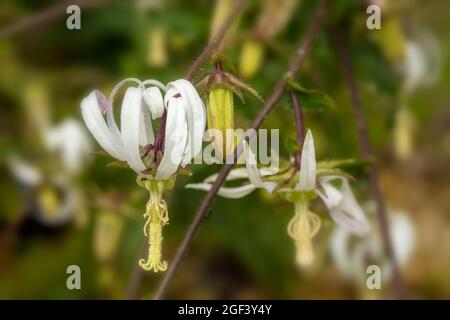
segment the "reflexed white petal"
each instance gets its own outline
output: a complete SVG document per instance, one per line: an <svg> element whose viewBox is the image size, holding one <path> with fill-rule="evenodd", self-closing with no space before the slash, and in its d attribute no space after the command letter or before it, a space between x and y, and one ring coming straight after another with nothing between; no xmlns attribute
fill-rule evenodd
<svg viewBox="0 0 450 320"><path fill-rule="evenodd" d="M163 97L158 87L150 87L145 90L143 94L143 97L146 103L150 110L152 117L152 119L157 119L161 117L164 111L164 104Z"/></svg>
<svg viewBox="0 0 450 320"><path fill-rule="evenodd" d="M164 149L163 157L158 167L155 178L159 180L164 180L170 178L177 170L183 159L184 154L187 141L187 125L184 106L185 101L178 98L172 98L168 100L167 114Z"/></svg>
<svg viewBox="0 0 450 320"><path fill-rule="evenodd" d="M365 235L369 233L370 227L369 223L362 209L354 197L347 179L343 179L342 184L341 190L343 195L343 200L340 205L343 211L347 213L347 214L355 223L359 229L356 233L361 235Z"/></svg>
<svg viewBox="0 0 450 320"><path fill-rule="evenodd" d="M139 133L139 143L141 146L145 146L149 144L153 144L155 139L152 124L152 118L151 114L150 109L145 106L144 105L141 109L141 114L139 128L140 132Z"/></svg>
<svg viewBox="0 0 450 320"><path fill-rule="evenodd" d="M223 187L219 189L218 194L219 196L232 199L235 199L244 197L252 192L256 188L251 184L233 188L229 187ZM199 183L197 184L188 184L187 183L186 188L190 189L194 189L208 191L212 188L212 184L206 183Z"/></svg>
<svg viewBox="0 0 450 320"><path fill-rule="evenodd" d="M168 84L168 91L166 95L169 94L170 89L175 88L177 92L185 102L183 105L186 111L187 127L189 134L188 141L186 148L185 157L183 161L183 165L189 164L190 160L201 152L202 141L206 123L206 113L204 104L193 85L188 81L183 79L179 79Z"/></svg>
<svg viewBox="0 0 450 320"><path fill-rule="evenodd" d="M324 190L324 195L319 190L315 190L327 207L332 218L337 224L358 235L363 236L367 235L370 229L369 224L361 208L355 199L348 183L347 179L341 177L337 178L329 177L321 180L321 184ZM331 179L338 179L342 181L342 186L340 191L333 186L329 181Z"/></svg>
<svg viewBox="0 0 450 320"><path fill-rule="evenodd" d="M303 145L301 159L300 176L300 180L296 187L296 191L310 191L315 189L316 185L316 163L314 142L312 134L310 130L308 130Z"/></svg>
<svg viewBox="0 0 450 320"><path fill-rule="evenodd" d="M119 89L126 83L128 82L132 82L136 83L140 86L142 86L142 82L138 79L134 78L128 78L121 81L117 84L116 84L112 90L108 101L107 116L107 120L108 126L113 135L117 140L121 140L121 134L115 121L114 114L114 98ZM123 146L121 147L124 153L125 151L125 146L121 145ZM125 153L124 156L126 157Z"/></svg>
<svg viewBox="0 0 450 320"><path fill-rule="evenodd" d="M341 192L328 182L323 180L321 180L321 185L324 190L324 194L322 193L318 190L316 190L316 192L320 197L328 208L339 205L339 204L342 200L343 196Z"/></svg>
<svg viewBox="0 0 450 320"><path fill-rule="evenodd" d="M121 137L116 137L111 131L104 119L97 98L97 94L95 90L82 100L81 105L82 116L89 130L96 140L105 151L115 158L124 161L126 158L123 151Z"/></svg>
<svg viewBox="0 0 450 320"><path fill-rule="evenodd" d="M141 114L142 104L142 88L129 87L125 93L122 105L121 114L121 129L124 147L126 154L128 164L136 173L141 174L146 168L140 156L140 150L139 146L140 138L140 124L142 113Z"/></svg>
<svg viewBox="0 0 450 320"><path fill-rule="evenodd" d="M230 181L242 179L249 179L248 170L245 168L237 168L231 170L226 179L226 181ZM259 171L261 176L266 176L271 175L273 174L273 170L269 168L260 168ZM217 179L218 175L217 173L207 177L203 182L212 183Z"/></svg>
<svg viewBox="0 0 450 320"><path fill-rule="evenodd" d="M244 148L244 152L247 156L246 163L246 167L248 174L249 179L254 186L258 188L265 188L268 192L272 192L276 186L276 183L272 182L264 182L261 178L259 170L258 170L256 157L249 145L247 141L244 140L243 143Z"/></svg>
<svg viewBox="0 0 450 320"><path fill-rule="evenodd" d="M356 220L340 207L332 207L330 208L329 209L329 213L331 217L337 224L351 232L360 236L364 236L367 235L367 230L362 227L361 223L357 220Z"/></svg>

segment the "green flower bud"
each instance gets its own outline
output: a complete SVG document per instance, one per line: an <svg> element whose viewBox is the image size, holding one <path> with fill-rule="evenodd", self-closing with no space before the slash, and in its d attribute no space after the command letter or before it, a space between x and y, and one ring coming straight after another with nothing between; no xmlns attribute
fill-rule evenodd
<svg viewBox="0 0 450 320"><path fill-rule="evenodd" d="M233 92L229 89L221 87L216 87L211 90L209 94L207 113L208 128L210 129L210 137L216 151L216 155L226 157L233 151L234 143L233 135L229 136L234 128L234 114L233 116L234 109Z"/></svg>

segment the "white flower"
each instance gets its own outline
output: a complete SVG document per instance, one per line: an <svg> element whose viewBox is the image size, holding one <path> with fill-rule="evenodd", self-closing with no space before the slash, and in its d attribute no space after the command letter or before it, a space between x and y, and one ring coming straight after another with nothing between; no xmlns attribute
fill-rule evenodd
<svg viewBox="0 0 450 320"><path fill-rule="evenodd" d="M352 232L361 236L368 234L369 230L369 224L361 208L355 199L349 185L347 178L339 176L332 175L317 177L317 167L313 137L311 131L308 130L303 144L301 160L301 165L298 177L299 181L294 188L282 188L277 192L291 193L314 192L320 197L328 209L331 217L335 222ZM228 198L241 198L247 195L257 188L263 188L270 192L272 192L276 186L276 182L270 181L264 181L263 177L270 177L274 172L267 169L258 169L256 165L255 157L248 144L244 142L244 148L247 153L246 164L246 171L241 168L232 170L226 180L247 179L251 182L235 188L221 187L217 195ZM203 190L208 191L211 187L215 180L216 176L211 176L202 183L196 184L187 184L186 188ZM341 182L341 186L338 190L332 183L335 181Z"/></svg>
<svg viewBox="0 0 450 320"><path fill-rule="evenodd" d="M102 93L96 90L90 93L81 103L82 114L88 128L105 151L118 160L127 162L130 167L141 177L149 177L144 171L148 170L141 157L141 149L151 144L155 148L163 148L163 155L154 177L158 180L167 180L175 173L180 165L185 166L201 151L201 144L206 121L204 105L193 85L188 81L182 79L169 83L167 87L155 80L149 80L141 81L137 79L131 78L122 81L114 87L109 102ZM137 82L137 87L129 87L126 91L123 99L120 116L120 130L115 120L113 110L113 99L117 91L126 82ZM164 147L160 145L156 146L155 137L151 121L162 117L165 108L167 112L165 122L161 120L161 125L164 125ZM166 91L164 100L160 90ZM103 115L106 114L106 122Z"/></svg>
<svg viewBox="0 0 450 320"><path fill-rule="evenodd" d="M60 124L45 130L43 139L46 146L50 151L58 153L66 170L70 173L76 174L81 168L87 160L87 156L91 153L92 149L91 141L90 140L81 124L76 120L71 118L67 118Z"/></svg>
<svg viewBox="0 0 450 320"><path fill-rule="evenodd" d="M133 78L124 80L115 86L108 101L105 96L95 89L81 104L82 114L87 126L99 144L112 156L121 161L126 161L131 168L138 174L137 183L148 191L150 198L146 206L144 232L149 242L148 258L139 260L139 264L144 270L163 271L167 269L167 262L162 260L162 228L169 220L167 204L163 198L163 192L172 188L175 181L175 174L180 166L184 167L201 152L202 141L206 123L206 114L204 105L193 85L189 81L181 79L171 82L166 86L155 80L148 80L142 81ZM123 100L120 115L120 130L115 121L113 110L113 98L118 90L124 83L131 81L137 83L137 87L130 87L126 90ZM153 131L152 121L161 118L157 135ZM165 92L164 99L161 90ZM106 121L103 115L106 114Z"/></svg>
<svg viewBox="0 0 450 320"><path fill-rule="evenodd" d="M438 41L431 32L422 30L415 35L413 39L408 41L406 45L406 50L405 59L401 67L403 72L404 78L403 88L407 94L410 94L416 90L421 86L429 86L434 84L439 79L442 68L442 50Z"/></svg>
<svg viewBox="0 0 450 320"><path fill-rule="evenodd" d="M381 236L377 233L362 239L355 243L351 241L351 234L345 229L339 227L334 230L330 239L329 245L333 259L338 269L346 278L351 279L364 284L367 276L366 269L368 264L366 260L368 258L380 264L383 275L383 281L388 281L392 275L392 266L389 261L384 255L384 251ZM401 211L391 210L389 215L391 220L390 227L390 233L395 254L400 265L406 264L413 251L415 241L413 224L407 214Z"/></svg>

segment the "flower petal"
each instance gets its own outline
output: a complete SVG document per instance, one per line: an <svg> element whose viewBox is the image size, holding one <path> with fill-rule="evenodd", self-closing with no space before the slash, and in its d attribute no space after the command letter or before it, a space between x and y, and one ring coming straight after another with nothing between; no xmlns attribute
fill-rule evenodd
<svg viewBox="0 0 450 320"><path fill-rule="evenodd" d="M96 140L105 151L112 156L122 161L126 159L125 155L122 148L122 141L120 136L118 137L114 134L112 132L108 126L101 112L101 107L97 98L98 91L95 90L82 100L81 107L82 116L85 122L87 127Z"/></svg>
<svg viewBox="0 0 450 320"><path fill-rule="evenodd" d="M140 132L139 133L139 143L141 146L145 146L149 144L154 144L155 139L152 124L152 117L151 112L149 108L145 106L144 105L141 109L141 114L139 128Z"/></svg>
<svg viewBox="0 0 450 320"><path fill-rule="evenodd" d="M354 197L347 179L342 179L342 184L341 191L343 195L343 200L340 205L342 209L353 222L353 223L358 230L354 230L355 233L363 236L368 234L370 230L370 226L368 221L362 209Z"/></svg>
<svg viewBox="0 0 450 320"><path fill-rule="evenodd" d="M248 184L243 186L233 188L225 187L221 187L218 192L218 195L222 197L233 199L241 198L244 197L249 194L256 189L255 188L252 184ZM212 184L206 183L199 183L197 184L187 184L186 187L188 189L194 189L208 191L212 188Z"/></svg>
<svg viewBox="0 0 450 320"><path fill-rule="evenodd" d="M183 105L186 111L187 127L189 134L183 165L187 165L193 157L197 156L201 151L203 135L205 130L206 122L206 113L204 104L193 85L188 81L184 79L179 79L168 84L168 94L171 87L175 88L185 102Z"/></svg>
<svg viewBox="0 0 450 320"><path fill-rule="evenodd" d="M173 97L167 101L167 119L165 133L165 140L163 157L158 167L155 178L159 180L165 180L167 179L176 172L183 159L187 140L187 125L184 105L185 101L182 99Z"/></svg>
<svg viewBox="0 0 450 320"><path fill-rule="evenodd" d="M370 230L369 224L362 209L356 201L351 190L347 179L340 177L339 178L331 177L331 179L338 179L342 181L342 186L340 191L329 182L330 177L321 180L321 184L325 192L325 195L316 189L316 192L322 199L329 210L330 215L335 222L349 231L361 236L364 236L368 234Z"/></svg>
<svg viewBox="0 0 450 320"><path fill-rule="evenodd" d="M316 163L314 142L312 134L310 130L308 130L303 145L301 159L300 176L300 180L296 187L296 191L310 191L315 189L316 185Z"/></svg>
<svg viewBox="0 0 450 320"><path fill-rule="evenodd" d="M121 128L123 143L126 154L128 164L134 171L140 175L146 168L140 156L140 127L142 115L141 111L142 109L142 88L129 87L125 93L122 105L121 114Z"/></svg>
<svg viewBox="0 0 450 320"><path fill-rule="evenodd" d="M142 82L138 79L134 78L128 78L121 81L117 84L114 87L111 92L108 102L108 106L106 116L107 114L107 122L111 132L115 139L120 140L122 136L120 131L119 130L114 117L114 98L119 89L126 83L128 82L132 82L136 83L140 86L142 86ZM125 147L122 143L121 149L122 148L124 156L126 157L125 151Z"/></svg>
<svg viewBox="0 0 450 320"><path fill-rule="evenodd" d="M328 208L335 207L333 206L338 206L341 201L342 201L343 197L342 193L330 183L324 179L322 179L320 183L322 187L324 190L325 194L321 193L318 189L316 192L323 201Z"/></svg>
<svg viewBox="0 0 450 320"><path fill-rule="evenodd" d="M261 178L260 171L258 170L256 158L247 141L244 140L243 143L244 148L244 152L247 156L246 163L246 167L248 174L249 179L254 186L258 188L265 188L269 193L273 191L277 184L273 182L264 182Z"/></svg>
<svg viewBox="0 0 450 320"><path fill-rule="evenodd" d="M249 179L248 169L244 168L237 168L231 170L226 179L226 181L230 181L242 179ZM260 168L259 171L261 176L264 176L271 175L275 172L271 169L269 168ZM203 182L212 183L217 179L218 175L217 173L207 177Z"/></svg>
<svg viewBox="0 0 450 320"><path fill-rule="evenodd" d="M158 87L149 87L144 91L143 96L144 99L146 103L150 110L152 117L153 120L160 118L163 114L164 110L164 104L163 97Z"/></svg>

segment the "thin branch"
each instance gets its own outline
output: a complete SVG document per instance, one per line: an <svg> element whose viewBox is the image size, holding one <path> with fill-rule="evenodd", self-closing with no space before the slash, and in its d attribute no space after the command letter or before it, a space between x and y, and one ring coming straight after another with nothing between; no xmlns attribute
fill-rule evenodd
<svg viewBox="0 0 450 320"><path fill-rule="evenodd" d="M235 3L231 11L213 38L203 50L190 68L185 77L186 80L191 80L205 62L214 52L219 46L226 34L228 30L238 15L243 9L248 0L237 0ZM126 299L136 299L140 284L144 271L136 264L131 273L128 283L126 294ZM145 240L139 251L138 258L145 255L147 248ZM161 121L165 121L166 112L165 112L162 119Z"/></svg>
<svg viewBox="0 0 450 320"><path fill-rule="evenodd" d="M271 95L266 101L251 125L251 129L246 131L245 138L247 139L252 136L275 106L284 92L286 87L286 79L294 77L303 63L307 53L321 26L332 0L324 0L319 6L310 24L305 37L300 43L296 51L293 59L284 77L278 81ZM168 269L155 295L155 299L160 299L164 296L169 285L172 280L179 265L191 242L199 227L208 213L216 197L218 191L224 183L227 176L234 166L235 161L228 161L222 168L216 180L202 202L193 220L176 252L175 256ZM242 152L242 140L231 156L236 160Z"/></svg>
<svg viewBox="0 0 450 320"><path fill-rule="evenodd" d="M347 43L338 33L334 33L333 36L334 43L345 81L349 91L352 100L360 146L364 157L370 160L375 159L370 143L367 130L367 126L364 115L362 101L358 91L355 77L353 67L351 62ZM397 298L402 299L406 299L406 294L396 255L393 248L392 241L389 231L389 223L383 198L381 191L377 166L373 164L370 171L370 184L371 190L377 205L377 213L380 224L380 228L384 244L385 250L393 266L393 275L394 287Z"/></svg>
<svg viewBox="0 0 450 320"><path fill-rule="evenodd" d="M43 25L48 24L55 21L59 18L67 14L66 10L68 6L73 5L83 6L83 9L90 8L102 5L110 1L111 0L71 0L61 3L26 16L20 19L5 27L0 28L0 41L28 30L37 30L37 28Z"/></svg>
<svg viewBox="0 0 450 320"><path fill-rule="evenodd" d="M206 47L194 62L193 64L187 73L184 79L191 80L207 59L211 58L210 57L219 46L232 24L243 9L246 3L246 0L238 0L240 1L235 1L234 5L230 13L224 21L222 25Z"/></svg>

